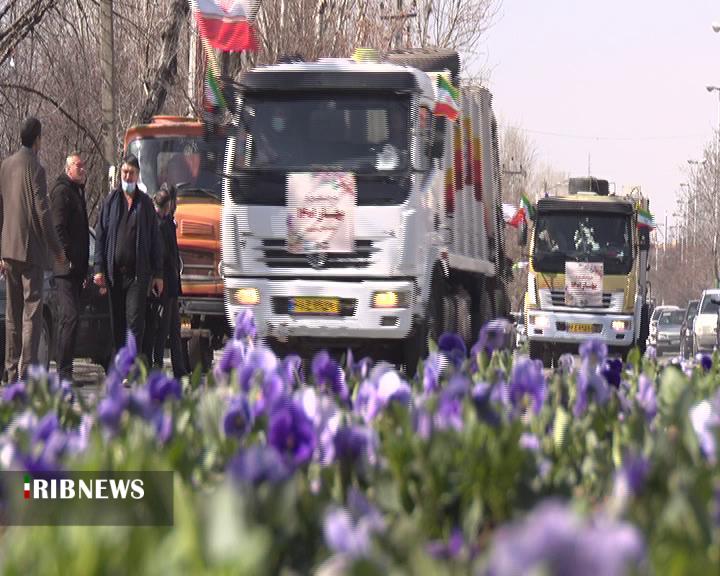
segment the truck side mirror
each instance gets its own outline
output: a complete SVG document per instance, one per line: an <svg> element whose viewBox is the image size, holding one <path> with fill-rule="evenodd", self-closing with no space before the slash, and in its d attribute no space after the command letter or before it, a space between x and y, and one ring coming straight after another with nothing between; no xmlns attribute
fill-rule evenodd
<svg viewBox="0 0 720 576"><path fill-rule="evenodd" d="M442 117L435 117L433 125L433 132L431 149L430 154L432 159L440 159L444 156L445 141L446 119Z"/></svg>
<svg viewBox="0 0 720 576"><path fill-rule="evenodd" d="M526 222L523 222L520 226L519 235L519 239L518 244L523 247L527 245L528 235L528 227Z"/></svg>

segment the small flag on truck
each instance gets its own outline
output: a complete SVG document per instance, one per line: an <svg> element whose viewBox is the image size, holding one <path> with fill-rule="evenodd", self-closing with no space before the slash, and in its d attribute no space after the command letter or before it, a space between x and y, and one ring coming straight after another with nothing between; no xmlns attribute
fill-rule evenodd
<svg viewBox="0 0 720 576"><path fill-rule="evenodd" d="M459 98L459 92L447 79L440 75L438 75L437 100L434 111L434 115L446 117L452 121L458 120L459 112L459 108L458 104Z"/></svg>
<svg viewBox="0 0 720 576"><path fill-rule="evenodd" d="M654 221L652 214L648 211L643 209L638 209L638 222L637 224L639 228L646 228L653 229L655 228Z"/></svg>

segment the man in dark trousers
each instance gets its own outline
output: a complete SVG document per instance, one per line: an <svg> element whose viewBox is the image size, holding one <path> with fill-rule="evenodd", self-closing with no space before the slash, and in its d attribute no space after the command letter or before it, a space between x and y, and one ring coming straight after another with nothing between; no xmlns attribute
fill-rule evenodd
<svg viewBox="0 0 720 576"><path fill-rule="evenodd" d="M174 217L176 207L177 195L175 187L164 183L153 199L160 222L160 227L164 248L164 293L158 298L151 298L148 308L148 330L145 337L144 352L152 368L162 369L163 365L165 345L169 335L172 366L175 378L180 378L187 373L182 345L178 300L181 294L180 271L180 262Z"/></svg>
<svg viewBox="0 0 720 576"><path fill-rule="evenodd" d="M6 277L6 382L14 382L18 377L26 378L28 366L39 364L38 353L43 322L42 297L44 270L52 267L48 253L52 253L55 269L60 272L68 272L69 264L64 254L53 224L48 200L46 174L37 156L42 142L40 121L30 116L24 123L21 132L21 149L6 159L0 167L0 255L3 261L0 266Z"/></svg>
<svg viewBox="0 0 720 576"><path fill-rule="evenodd" d="M157 216L151 199L136 186L140 172L138 159L130 153L123 161L120 172L121 178L120 186L111 192L102 204L96 227L95 273L93 282L102 288L108 287L115 349L119 350L125 345L127 329L133 332L139 350L142 348L145 329L146 302L150 288L158 297L163 291L163 249Z"/></svg>
<svg viewBox="0 0 720 576"><path fill-rule="evenodd" d="M58 177L50 195L53 219L59 240L72 267L68 274L55 274L58 303L58 322L56 358L58 374L63 379L72 380L73 370L73 360L77 333L81 295L88 269L89 249L89 230L84 187L86 179L86 170L84 162L79 152L71 152L66 159L64 173Z"/></svg>

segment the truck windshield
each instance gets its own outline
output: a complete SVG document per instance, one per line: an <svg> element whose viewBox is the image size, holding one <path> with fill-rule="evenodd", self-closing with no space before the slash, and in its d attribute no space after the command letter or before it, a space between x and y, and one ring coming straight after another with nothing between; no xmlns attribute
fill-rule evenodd
<svg viewBox="0 0 720 576"><path fill-rule="evenodd" d="M164 182L177 186L179 199L197 198L206 201L220 202L221 196L221 177L208 169L202 159L208 152L208 144L199 137L161 137L136 139L129 144L128 151L136 155L140 164L140 187L152 197Z"/></svg>
<svg viewBox="0 0 720 576"><path fill-rule="evenodd" d="M356 173L390 173L406 170L409 163L409 97L390 93L356 93L349 94L319 94L315 93L275 94L247 94L242 109L235 170L256 169L278 171L347 171Z"/></svg>
<svg viewBox="0 0 720 576"><path fill-rule="evenodd" d="M533 264L534 269L540 272L565 273L565 262L603 262L605 274L625 275L629 273L633 263L631 221L628 215L603 213L575 213L561 211L539 213L535 229Z"/></svg>

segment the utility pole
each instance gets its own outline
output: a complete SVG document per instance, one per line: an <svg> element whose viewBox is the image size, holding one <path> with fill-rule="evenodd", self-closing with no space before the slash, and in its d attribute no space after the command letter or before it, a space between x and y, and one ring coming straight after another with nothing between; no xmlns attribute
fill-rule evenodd
<svg viewBox="0 0 720 576"><path fill-rule="evenodd" d="M396 6L397 14L380 15L381 20L401 20L402 22L397 27L393 41L394 48L400 48L403 43L403 35L405 35L405 44L409 44L410 40L410 29L408 20L417 16L416 12L403 12L403 0L396 0ZM414 7L417 5L413 2Z"/></svg>
<svg viewBox="0 0 720 576"><path fill-rule="evenodd" d="M102 115L101 134L103 141L103 149L106 166L114 166L116 145L115 114L114 92L115 87L114 47L113 6L113 0L100 0L101 40L101 48L100 52L101 62L101 107ZM108 182L108 188L114 183Z"/></svg>
<svg viewBox="0 0 720 576"><path fill-rule="evenodd" d="M198 63L197 48L198 32L195 18L192 13L189 22L189 44L188 67L188 97L190 101L190 115L194 114L194 107L198 104L197 99L197 77Z"/></svg>

